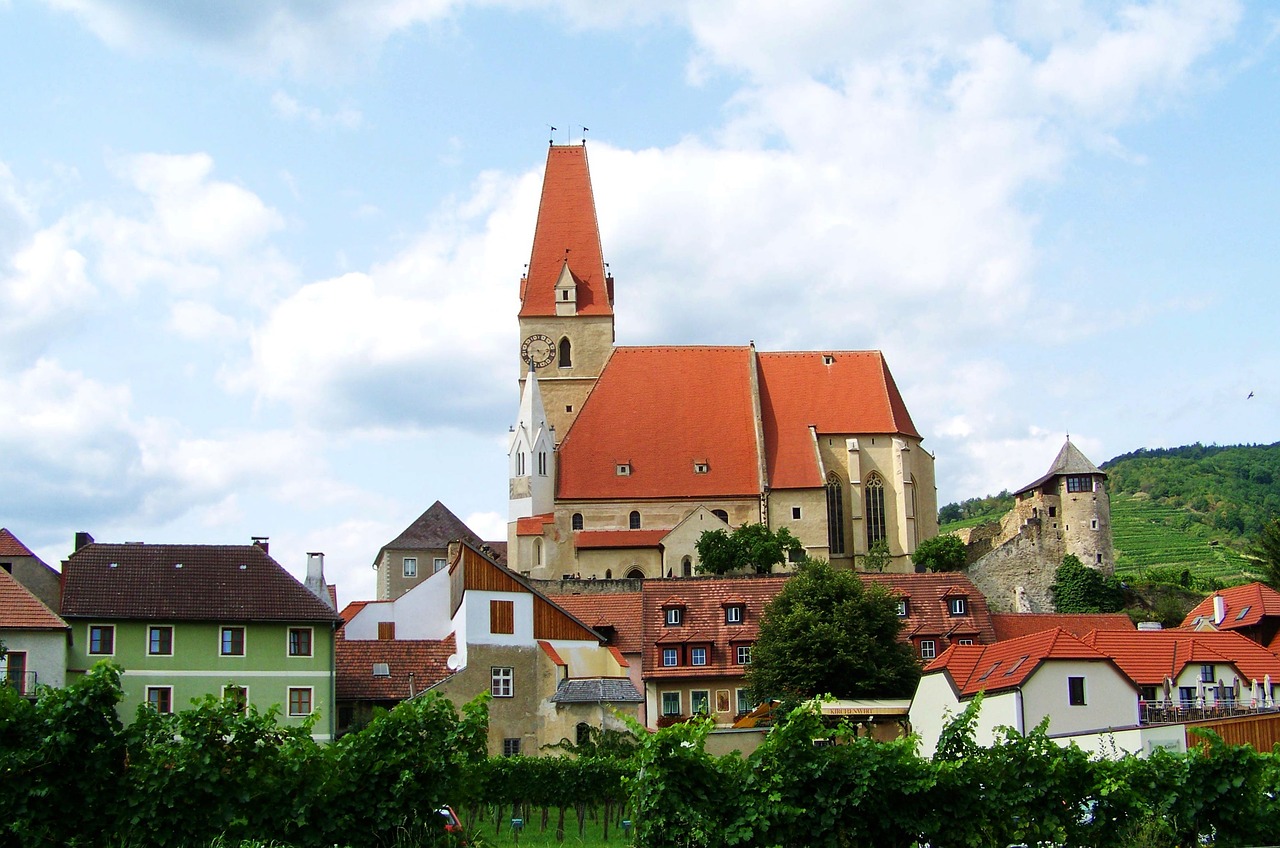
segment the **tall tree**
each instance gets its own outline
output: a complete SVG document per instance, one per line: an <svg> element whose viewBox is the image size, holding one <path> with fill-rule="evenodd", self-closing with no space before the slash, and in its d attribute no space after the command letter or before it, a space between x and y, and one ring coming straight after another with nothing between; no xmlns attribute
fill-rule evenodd
<svg viewBox="0 0 1280 848"><path fill-rule="evenodd" d="M945 534L921 541L911 556L913 564L924 567L933 572L948 572L964 570L966 563L966 548L964 543L957 535Z"/></svg>
<svg viewBox="0 0 1280 848"><path fill-rule="evenodd" d="M1099 571L1085 566L1074 554L1067 554L1055 573L1055 582L1050 588L1056 611L1060 613L1098 613L1117 612L1124 608L1124 592L1116 578L1103 576Z"/></svg>
<svg viewBox="0 0 1280 848"><path fill-rule="evenodd" d="M757 700L778 699L787 704L828 693L840 698L881 697L910 697L921 675L912 646L897 639L901 625L895 598L879 585L866 586L853 571L835 570L824 560L807 560L764 609L746 678Z"/></svg>
<svg viewBox="0 0 1280 848"><path fill-rule="evenodd" d="M761 574L769 574L773 566L786 562L791 553L803 550L801 543L784 527L774 532L762 523L741 525L730 533L723 530L706 531L701 534L695 546L699 556L698 572L720 574L751 570Z"/></svg>

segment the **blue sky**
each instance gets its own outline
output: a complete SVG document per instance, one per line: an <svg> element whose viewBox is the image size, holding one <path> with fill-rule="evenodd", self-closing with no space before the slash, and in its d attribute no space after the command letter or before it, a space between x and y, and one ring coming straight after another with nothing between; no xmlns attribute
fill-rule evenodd
<svg viewBox="0 0 1280 848"><path fill-rule="evenodd" d="M306 551L323 551L343 601L372 596L375 552L438 498L490 539L505 537L505 433L516 413L516 286L529 253L546 141L587 141L606 255L616 278L619 343L755 343L762 349L883 349L938 469L939 504L1025 484L1047 468L1067 432L1096 463L1139 447L1280 440L1276 288L1280 237L1280 15L1267 3L915 2L897 10L876 2L569 2L426 0L0 1L0 523L55 565L80 529L103 541L239 543L266 534L277 559L301 575Z"/></svg>

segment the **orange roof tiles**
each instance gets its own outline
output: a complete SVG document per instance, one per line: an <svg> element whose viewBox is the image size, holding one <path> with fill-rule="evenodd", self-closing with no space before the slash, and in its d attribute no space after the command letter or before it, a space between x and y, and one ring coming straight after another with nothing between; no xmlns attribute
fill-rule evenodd
<svg viewBox="0 0 1280 848"><path fill-rule="evenodd" d="M0 528L0 556L15 557L36 557L31 551L6 528Z"/></svg>
<svg viewBox="0 0 1280 848"><path fill-rule="evenodd" d="M1085 642L1113 658L1131 679L1141 685L1159 685L1168 677L1176 678L1188 664L1230 663L1249 679L1263 679L1268 675L1280 682L1280 658L1238 633L1205 631L1166 630L1125 632L1113 631L1095 631L1084 638Z"/></svg>
<svg viewBox="0 0 1280 848"><path fill-rule="evenodd" d="M615 530L575 531L575 547L580 550L585 549L618 548L650 548L657 547L670 530L662 529L658 530Z"/></svg>
<svg viewBox="0 0 1280 848"><path fill-rule="evenodd" d="M1220 590L1207 597L1190 611L1182 623L1182 627L1193 627L1201 617L1212 622L1214 613L1214 596L1221 596L1225 603L1225 616L1222 622L1216 625L1221 631L1255 626L1265 617L1280 617L1280 593L1264 584L1256 582Z"/></svg>
<svg viewBox="0 0 1280 848"><path fill-rule="evenodd" d="M1107 630L1134 631L1137 627L1125 613L1076 614L1039 613L991 613L991 619L997 641L1015 638L1058 627L1080 638L1095 630Z"/></svg>
<svg viewBox="0 0 1280 848"><path fill-rule="evenodd" d="M905 596L908 600L907 617L900 635L904 640L973 638L976 643L989 643L997 641L985 597L962 572L936 573L888 574L862 573L858 575L866 585L882 585L891 593ZM966 599L965 614L951 615L947 598L961 596Z"/></svg>
<svg viewBox="0 0 1280 848"><path fill-rule="evenodd" d="M68 624L45 605L6 571L0 568L0 630L11 629L54 630L67 628Z"/></svg>
<svg viewBox="0 0 1280 848"><path fill-rule="evenodd" d="M1044 661L1051 659L1064 659L1110 661L1105 654L1063 630L1057 628L989 645L951 646L924 670L926 674L946 672L961 697L972 696L980 691L993 692L1020 687Z"/></svg>
<svg viewBox="0 0 1280 848"><path fill-rule="evenodd" d="M552 601L586 625L600 633L600 628L613 628L613 635L610 644L622 652L632 654L640 653L643 647L642 628L642 601L640 592L608 593L562 594L549 596Z"/></svg>
<svg viewBox="0 0 1280 848"><path fill-rule="evenodd" d="M340 632L335 641L335 691L337 700L360 700L393 701L403 700L440 682L451 674L447 666L447 658L456 652L453 634L442 640L346 640ZM373 666L377 663L387 663L389 676L374 677Z"/></svg>
<svg viewBox="0 0 1280 848"><path fill-rule="evenodd" d="M605 273L597 218L585 146L553 146L549 149L530 262L526 276L522 282L520 317L555 315L555 287L566 260L576 283L577 315L612 315L612 293Z"/></svg>
<svg viewBox="0 0 1280 848"><path fill-rule="evenodd" d="M816 458L810 426L819 434L898 434L920 437L880 351L837 351L831 352L759 353L760 397L770 485L774 488L804 488L822 486L825 482Z"/></svg>
<svg viewBox="0 0 1280 848"><path fill-rule="evenodd" d="M554 522L554 516L551 512L538 515L518 518L516 522L516 530L517 536L541 536L544 531L544 526Z"/></svg>
<svg viewBox="0 0 1280 848"><path fill-rule="evenodd" d="M617 347L558 450L558 497L562 499L622 499L756 496L762 490L749 347ZM629 474L617 474L618 465L629 465ZM706 465L705 474L695 471L695 463Z"/></svg>

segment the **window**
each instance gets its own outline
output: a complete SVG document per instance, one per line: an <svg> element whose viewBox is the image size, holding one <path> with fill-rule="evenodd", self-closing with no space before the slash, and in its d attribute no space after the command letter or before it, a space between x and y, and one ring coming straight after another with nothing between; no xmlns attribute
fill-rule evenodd
<svg viewBox="0 0 1280 848"><path fill-rule="evenodd" d="M1212 683L1216 681L1216 672L1214 664L1202 664L1200 671L1200 682Z"/></svg>
<svg viewBox="0 0 1280 848"><path fill-rule="evenodd" d="M694 462L693 466L695 474L705 474L709 473L709 464L705 462Z"/></svg>
<svg viewBox="0 0 1280 848"><path fill-rule="evenodd" d="M514 602L505 600L490 600L490 634L514 634Z"/></svg>
<svg viewBox="0 0 1280 848"><path fill-rule="evenodd" d="M494 697L509 698L513 697L513 667L491 667L491 695Z"/></svg>
<svg viewBox="0 0 1280 848"><path fill-rule="evenodd" d="M521 754L521 738L504 738L502 755L506 757L517 756Z"/></svg>
<svg viewBox="0 0 1280 848"><path fill-rule="evenodd" d="M615 468L616 476L629 476L631 473L631 467L629 463L618 463Z"/></svg>
<svg viewBox="0 0 1280 848"><path fill-rule="evenodd" d="M794 506L791 508L792 518L794 520L800 520L802 512L800 506Z"/></svg>
<svg viewBox="0 0 1280 848"><path fill-rule="evenodd" d="M1093 477L1086 475L1073 475L1067 477L1067 490L1070 493L1085 492L1093 492Z"/></svg>
<svg viewBox="0 0 1280 848"><path fill-rule="evenodd" d="M582 513L573 513L571 520L571 524L572 530L582 530L584 526L584 521Z"/></svg>
<svg viewBox="0 0 1280 848"><path fill-rule="evenodd" d="M288 715L293 716L306 716L312 713L313 688L309 687L291 687L288 691Z"/></svg>
<svg viewBox="0 0 1280 848"><path fill-rule="evenodd" d="M242 713L247 712L248 702L248 691L247 687L237 686L223 686L223 700L231 703L236 710Z"/></svg>
<svg viewBox="0 0 1280 848"><path fill-rule="evenodd" d="M313 653L312 638L312 628L290 628L288 632L288 656L293 657L311 657Z"/></svg>
<svg viewBox="0 0 1280 848"><path fill-rule="evenodd" d="M27 676L27 653L20 651L10 651L0 659L0 685L8 686L20 695L28 695L29 687Z"/></svg>
<svg viewBox="0 0 1280 848"><path fill-rule="evenodd" d="M1068 677L1068 685L1069 705L1074 706L1086 706L1085 691L1085 677Z"/></svg>
<svg viewBox="0 0 1280 848"><path fill-rule="evenodd" d="M220 652L222 656L245 656L245 629L241 627L222 627L220 641Z"/></svg>
<svg viewBox="0 0 1280 848"><path fill-rule="evenodd" d="M726 510L720 509L715 509L710 512L722 521L728 524L728 515Z"/></svg>
<svg viewBox="0 0 1280 848"><path fill-rule="evenodd" d="M907 598L899 598L896 602L896 615L900 618L905 618L908 616L909 608L909 603Z"/></svg>
<svg viewBox="0 0 1280 848"><path fill-rule="evenodd" d="M634 530L641 528L641 517L639 511L632 511L629 515L629 528Z"/></svg>
<svg viewBox="0 0 1280 848"><path fill-rule="evenodd" d="M560 340L558 350L558 367L564 368L571 367L572 363L571 356L571 344L569 339L566 337ZM566 290L565 295L567 299L569 293Z"/></svg>
<svg viewBox="0 0 1280 848"><path fill-rule="evenodd" d="M446 558L442 557L437 557L433 559L433 573L438 572L447 568L448 563Z"/></svg>
<svg viewBox="0 0 1280 848"><path fill-rule="evenodd" d="M974 640L970 638L962 638L957 641L957 644L963 646L970 646L974 645Z"/></svg>
<svg viewBox="0 0 1280 848"><path fill-rule="evenodd" d="M676 716L681 714L681 694L678 692L662 692L662 715L667 716Z"/></svg>
<svg viewBox="0 0 1280 848"><path fill-rule="evenodd" d="M742 622L743 618L743 606L734 604L736 605L730 605L725 608L725 624L738 624Z"/></svg>
<svg viewBox="0 0 1280 848"><path fill-rule="evenodd" d="M385 641L395 641L395 621L380 621L378 624L378 630L377 639Z"/></svg>
<svg viewBox="0 0 1280 848"><path fill-rule="evenodd" d="M416 557L405 557L403 560L403 577L408 578L417 578L417 561Z"/></svg>
<svg viewBox="0 0 1280 848"><path fill-rule="evenodd" d="M89 647L88 654L93 655L114 655L114 625L90 625L89 630Z"/></svg>
<svg viewBox="0 0 1280 848"><path fill-rule="evenodd" d="M845 520L843 508L843 486L840 477L833 472L828 475L826 486L828 538L828 546L832 555L839 555L845 553Z"/></svg>
<svg viewBox="0 0 1280 848"><path fill-rule="evenodd" d="M749 689L740 688L736 690L737 714L741 715L751 712L754 707Z"/></svg>
<svg viewBox="0 0 1280 848"><path fill-rule="evenodd" d="M740 665L750 664L751 660L751 645L741 645L736 647L736 663Z"/></svg>
<svg viewBox="0 0 1280 848"><path fill-rule="evenodd" d="M678 665L678 648L663 648L663 667L673 667Z"/></svg>
<svg viewBox="0 0 1280 848"><path fill-rule="evenodd" d="M683 609L679 607L672 607L665 610L665 621L667 626L677 626L681 624L683 620Z"/></svg>
<svg viewBox="0 0 1280 848"><path fill-rule="evenodd" d="M173 626L148 626L148 655L157 656L173 656Z"/></svg>
<svg viewBox="0 0 1280 848"><path fill-rule="evenodd" d="M710 694L708 690L693 690L691 693L691 713L695 715L707 715L710 711Z"/></svg>
<svg viewBox="0 0 1280 848"><path fill-rule="evenodd" d="M794 563L803 562L806 558L806 551L802 548L794 548L789 550L787 556L788 561Z"/></svg>
<svg viewBox="0 0 1280 848"><path fill-rule="evenodd" d="M1153 686L1140 686L1140 699L1148 703L1157 701L1157 687L1152 685Z"/></svg>
<svg viewBox="0 0 1280 848"><path fill-rule="evenodd" d="M538 476L547 476L547 455L545 451L538 451Z"/></svg>
<svg viewBox="0 0 1280 848"><path fill-rule="evenodd" d="M1179 698L1182 708L1187 709L1194 707L1197 699L1197 691L1195 687L1179 687Z"/></svg>
<svg viewBox="0 0 1280 848"><path fill-rule="evenodd" d="M579 722L575 728L575 736L576 744L583 745L590 743L591 739L591 727L585 722Z"/></svg>
<svg viewBox="0 0 1280 848"><path fill-rule="evenodd" d="M1048 514L1050 518L1056 517L1056 506L1048 506Z"/></svg>
<svg viewBox="0 0 1280 848"><path fill-rule="evenodd" d="M172 695L172 687L168 686L148 686L146 689L146 696L148 705L159 713L166 714L173 712Z"/></svg>
<svg viewBox="0 0 1280 848"><path fill-rule="evenodd" d="M878 474L872 474L865 485L865 518L868 549L886 539L884 484Z"/></svg>
<svg viewBox="0 0 1280 848"><path fill-rule="evenodd" d="M934 640L922 640L920 644L920 654L922 659L933 659L936 655L936 644Z"/></svg>
<svg viewBox="0 0 1280 848"><path fill-rule="evenodd" d="M526 463L524 451L521 451L516 453L516 472L515 476L525 476L526 472L525 467Z"/></svg>
<svg viewBox="0 0 1280 848"><path fill-rule="evenodd" d="M707 663L707 657L708 649L705 647L693 647L690 653L690 664L694 666L705 666Z"/></svg>
<svg viewBox="0 0 1280 848"><path fill-rule="evenodd" d="M967 599L963 597L954 597L949 600L949 611L952 616L958 616L965 615L967 611Z"/></svg>

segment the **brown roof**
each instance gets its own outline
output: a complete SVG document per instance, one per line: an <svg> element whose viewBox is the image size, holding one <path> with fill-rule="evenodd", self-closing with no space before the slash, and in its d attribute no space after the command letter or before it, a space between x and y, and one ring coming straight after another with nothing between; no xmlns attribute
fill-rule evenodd
<svg viewBox="0 0 1280 848"><path fill-rule="evenodd" d="M990 613L997 641L1015 638L1055 628L1059 628L1081 638L1095 630L1107 630L1134 631L1136 627L1132 620L1123 613L1075 614L1045 613Z"/></svg>
<svg viewBox="0 0 1280 848"><path fill-rule="evenodd" d="M620 593L560 594L548 596L554 603L597 632L603 627L613 629L613 637L609 643L623 653L640 653L643 647L642 620L642 600L640 591Z"/></svg>
<svg viewBox="0 0 1280 848"><path fill-rule="evenodd" d="M1047 472L1035 481L1019 489L1015 494L1020 494L1038 487L1056 477L1067 475L1094 475L1105 477L1105 473L1096 467L1068 438Z"/></svg>
<svg viewBox="0 0 1280 848"><path fill-rule="evenodd" d="M1057 628L989 645L951 646L924 670L926 674L946 672L961 697L972 696L980 691L993 692L1020 687L1044 661L1051 659L1070 659L1108 661L1107 656L1069 633Z"/></svg>
<svg viewBox="0 0 1280 848"><path fill-rule="evenodd" d="M1207 597L1189 612L1182 623L1181 627L1194 627L1202 618L1212 622L1214 614L1214 596L1221 596L1225 602L1225 618L1216 627L1222 631L1256 626L1264 617L1280 617L1280 593L1264 584L1256 582L1220 590Z"/></svg>
<svg viewBox="0 0 1280 848"><path fill-rule="evenodd" d="M521 286L520 316L555 316L555 287L566 261L576 284L576 308L579 315L612 315L612 293L605 273L599 232L585 146L552 146L548 154L529 267Z"/></svg>
<svg viewBox="0 0 1280 848"><path fill-rule="evenodd" d="M456 652L453 634L442 640L347 640L340 634L335 641L336 695L337 700L402 700L440 682L450 675L446 660ZM386 663L389 676L373 676L375 663ZM409 692L411 673L413 692Z"/></svg>
<svg viewBox="0 0 1280 848"><path fill-rule="evenodd" d="M65 629L69 625L4 570L0 568L0 629Z"/></svg>
<svg viewBox="0 0 1280 848"><path fill-rule="evenodd" d="M35 554L30 551L13 533L6 528L0 528L0 556L11 557L35 557Z"/></svg>
<svg viewBox="0 0 1280 848"><path fill-rule="evenodd" d="M963 573L954 572L898 574L859 573L863 583L883 585L890 593L908 598L907 615L900 637L905 641L973 639L976 643L985 644L997 641L991 615L985 597ZM951 615L948 599L957 596L966 597L966 614L955 616Z"/></svg>
<svg viewBox="0 0 1280 848"><path fill-rule="evenodd" d="M465 540L478 548L488 545L492 554L501 561L505 560L506 542L501 543L501 554L495 549L496 543L485 542L441 502L438 500L394 539L381 548L374 563L375 567L380 564L386 550L445 550L452 542Z"/></svg>
<svg viewBox="0 0 1280 848"><path fill-rule="evenodd" d="M1159 685L1168 677L1176 678L1188 664L1232 664L1249 679L1263 680L1269 674L1274 681L1280 682L1280 659L1266 649L1238 633L1209 631L1166 630L1123 633L1116 631L1095 631L1084 638L1085 642L1112 658L1134 682L1145 685Z"/></svg>
<svg viewBox="0 0 1280 848"><path fill-rule="evenodd" d="M337 621L335 613L257 545L88 544L78 549L64 563L61 615L68 618L94 618L247 621Z"/></svg>

